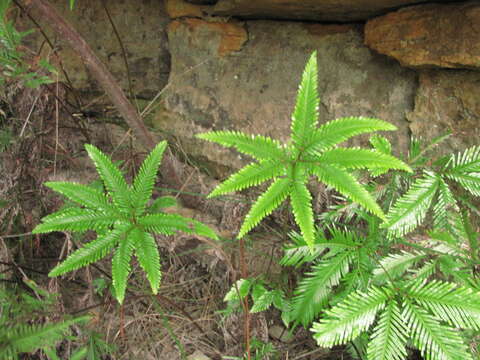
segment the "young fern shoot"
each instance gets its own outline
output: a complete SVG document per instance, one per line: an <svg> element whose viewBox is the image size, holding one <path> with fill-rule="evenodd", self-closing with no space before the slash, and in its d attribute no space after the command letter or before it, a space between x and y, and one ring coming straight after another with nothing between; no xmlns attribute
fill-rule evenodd
<svg viewBox="0 0 480 360"><path fill-rule="evenodd" d="M317 60L315 51L311 56L304 71L300 85L291 124L291 141L287 144L282 144L278 141L262 135L250 135L234 131L214 131L197 135L201 139L215 142L227 147L234 147L240 152L253 157L256 161L244 167L213 190L209 197L213 197L235 191L239 191L272 180L270 187L255 202L246 216L237 237L242 238L289 197L295 219L307 244L314 246L314 217L311 204L312 196L306 185L312 175L321 182L337 190L384 220L385 214L369 193L348 170L353 169L395 169L411 171L408 165L393 156L374 150L355 148L338 148L337 144L343 142L356 135L370 132L396 130L395 126L381 120L362 117L347 117L328 122L318 127L318 112L319 100L317 86Z"/></svg>
<svg viewBox="0 0 480 360"><path fill-rule="evenodd" d="M144 161L131 186L127 184L120 170L108 157L93 145L85 145L86 150L93 161L104 184L106 192L81 184L65 182L48 182L44 184L76 203L81 207L69 207L44 217L41 224L37 225L32 232L36 234L57 231L73 231L82 232L88 230L97 231L97 238L76 251L51 271L48 276L58 276L85 266L103 258L115 247L112 263L112 278L117 300L122 303L124 299L128 277L131 271L130 264L133 253L145 272L154 295L158 292L161 278L159 251L152 233L171 235L178 231L195 234L217 239L216 233L200 222L174 214L168 214L155 211L163 205L171 206L171 198L166 197L158 199L148 208L148 203L151 197L156 176L167 143L163 141L158 144Z"/></svg>

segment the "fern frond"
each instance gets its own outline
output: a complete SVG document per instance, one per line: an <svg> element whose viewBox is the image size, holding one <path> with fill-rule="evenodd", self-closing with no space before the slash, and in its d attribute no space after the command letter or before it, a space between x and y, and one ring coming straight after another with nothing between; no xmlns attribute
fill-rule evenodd
<svg viewBox="0 0 480 360"><path fill-rule="evenodd" d="M168 214L159 213L155 214L148 214L138 219L138 224L142 226L146 230L151 232L164 234L167 235L171 235L178 231L182 231L186 233L204 236L217 240L218 238L215 232L201 222L175 214Z"/></svg>
<svg viewBox="0 0 480 360"><path fill-rule="evenodd" d="M398 199L387 215L387 221L383 226L388 229L390 235L395 235L402 236L416 228L424 219L435 195L438 189L439 183L439 178L433 173L426 172L424 176L418 179L402 197Z"/></svg>
<svg viewBox="0 0 480 360"><path fill-rule="evenodd" d="M279 141L260 135L250 135L235 131L213 131L196 135L198 138L209 141L214 142L227 147L234 147L237 151L250 156L258 160L274 159L281 160L285 160L285 153Z"/></svg>
<svg viewBox="0 0 480 360"><path fill-rule="evenodd" d="M42 218L42 224L37 225L31 232L35 234L46 233L56 231L81 231L101 229L114 224L119 219L111 214L106 214L102 212L84 208L67 208L67 209L54 213L46 217Z"/></svg>
<svg viewBox="0 0 480 360"><path fill-rule="evenodd" d="M381 120L372 118L360 117L346 117L330 121L322 125L313 132L310 144L305 148L305 152L311 155L317 155L322 152L333 147L338 144L343 142L354 136L369 132L380 131L387 131L396 130L396 126Z"/></svg>
<svg viewBox="0 0 480 360"><path fill-rule="evenodd" d="M376 151L380 152L384 154L391 155L392 151L392 146L389 140L383 136L381 135L376 134L372 136L371 136L369 140L370 143Z"/></svg>
<svg viewBox="0 0 480 360"><path fill-rule="evenodd" d="M408 300L404 300L402 316L405 322L414 346L420 350L425 360L470 360L472 359L463 342L460 334L451 328L441 324L440 319L431 315L423 309L412 303Z"/></svg>
<svg viewBox="0 0 480 360"><path fill-rule="evenodd" d="M430 310L437 317L455 327L466 329L480 330L480 293L474 291L470 288L456 285L456 284L434 280L429 282L416 282L408 291L409 296L424 307Z"/></svg>
<svg viewBox="0 0 480 360"><path fill-rule="evenodd" d="M306 65L299 87L295 108L292 116L291 129L291 135L294 146L301 149L310 142L310 139L314 130L317 128L319 100L317 85L318 87L317 68L317 54L315 50Z"/></svg>
<svg viewBox="0 0 480 360"><path fill-rule="evenodd" d="M459 174L476 173L480 172L480 146L475 146L467 149L464 152L451 155L448 166L447 174Z"/></svg>
<svg viewBox="0 0 480 360"><path fill-rule="evenodd" d="M128 209L130 205L129 187L126 182L120 170L113 163L110 158L94 146L90 144L86 144L85 147L90 157L93 161L99 174L105 185L107 191L112 198L115 205L122 209Z"/></svg>
<svg viewBox="0 0 480 360"><path fill-rule="evenodd" d="M176 206L178 205L177 201L175 197L169 196L163 196L154 200L152 204L149 206L148 211L150 213L155 213L161 211L161 209Z"/></svg>
<svg viewBox="0 0 480 360"><path fill-rule="evenodd" d="M390 279L396 279L402 275L406 271L413 266L419 261L425 258L427 255L423 253L419 252L420 253L402 251L400 254L390 254L382 259L380 261L380 266L375 269L374 271L372 280L379 285L384 283Z"/></svg>
<svg viewBox="0 0 480 360"><path fill-rule="evenodd" d="M394 169L403 170L411 173L412 171L410 167L402 161L392 156L376 151L367 149L355 148L334 148L336 149L327 150L315 159L321 163L335 166L339 166L348 169L382 168L383 169Z"/></svg>
<svg viewBox="0 0 480 360"><path fill-rule="evenodd" d="M314 337L319 346L326 347L343 344L355 338L360 334L371 326L375 320L377 313L384 308L388 299L391 295L388 289L382 290L373 286L365 292L359 291L350 293L346 299L335 306L330 310L326 312L327 316L318 323L314 323L312 330L314 333Z"/></svg>
<svg viewBox="0 0 480 360"><path fill-rule="evenodd" d="M309 325L324 308L326 304L332 288L340 283L340 279L349 271L350 264L354 258L354 253L351 251L344 251L332 257L322 260L317 264L313 266L311 270L301 281L295 291L292 306L292 312L291 316L296 323L300 323L305 327Z"/></svg>
<svg viewBox="0 0 480 360"><path fill-rule="evenodd" d="M285 165L278 161L268 160L264 160L257 163L251 163L232 175L226 180L215 188L208 196L209 198L235 191L239 191L249 187L256 186L268 180L284 174L285 172Z"/></svg>
<svg viewBox="0 0 480 360"><path fill-rule="evenodd" d="M281 178L273 182L270 186L257 200L253 205L246 216L239 232L237 238L241 238L246 234L264 218L273 212L288 196L292 188L291 180L287 178Z"/></svg>
<svg viewBox="0 0 480 360"><path fill-rule="evenodd" d="M311 168L313 174L317 176L320 181L332 187L342 194L348 197L362 206L367 210L382 219L385 219L385 215L382 210L365 188L348 172L338 167L325 164L317 164Z"/></svg>
<svg viewBox="0 0 480 360"><path fill-rule="evenodd" d="M290 198L292 208L295 220L301 231L302 236L309 247L313 249L315 234L313 214L312 205L311 206L312 197L306 185L307 179L301 166L297 165L294 171L294 179L291 187Z"/></svg>
<svg viewBox="0 0 480 360"><path fill-rule="evenodd" d="M167 141L162 141L156 145L154 149L150 153L144 160L133 182L132 192L132 205L138 215L143 213L148 202L151 197L153 188L155 182L157 171L162 159L163 154L167 146Z"/></svg>
<svg viewBox="0 0 480 360"><path fill-rule="evenodd" d="M70 182L45 182L44 185L61 194L80 205L95 210L102 210L107 213L117 214L116 210L109 201L108 197L100 191L89 186Z"/></svg>
<svg viewBox="0 0 480 360"><path fill-rule="evenodd" d="M53 346L64 337L70 326L80 322L84 322L88 320L89 316L85 316L71 319L56 323L43 325L25 325L27 324L18 325L12 328L2 329L2 343L0 347L0 355L2 358L9 359L14 357L18 353L29 353L46 346Z"/></svg>
<svg viewBox="0 0 480 360"><path fill-rule="evenodd" d="M470 173L453 173L449 172L444 175L450 179L455 181L460 184L463 188L475 196L480 196L480 172Z"/></svg>
<svg viewBox="0 0 480 360"><path fill-rule="evenodd" d="M150 284L153 294L157 294L160 284L161 279L160 262L160 257L156 242L154 238L151 234L138 230L138 239L135 244L135 248L136 256L140 265L145 272L148 280Z"/></svg>
<svg viewBox="0 0 480 360"><path fill-rule="evenodd" d="M50 271L49 276L52 277L61 275L65 273L70 272L85 266L93 262L95 262L105 257L118 241L122 233L123 233L128 229L129 225L121 225L108 232L104 236L99 236L74 252L65 260Z"/></svg>
<svg viewBox="0 0 480 360"><path fill-rule="evenodd" d="M124 300L128 277L131 270L130 264L135 246L135 244L138 240L136 235L137 229L133 229L136 231L132 231L121 238L112 260L112 280L116 298L121 305Z"/></svg>
<svg viewBox="0 0 480 360"><path fill-rule="evenodd" d="M423 264L420 268L413 270L415 279L419 281L425 280L432 276L436 272L438 263L438 257L437 259L429 261Z"/></svg>
<svg viewBox="0 0 480 360"><path fill-rule="evenodd" d="M434 229L445 230L452 230L452 222L453 221L452 211L459 211L456 200L453 194L448 186L444 180L440 178L438 185L438 193L437 200L433 207L433 225Z"/></svg>
<svg viewBox="0 0 480 360"><path fill-rule="evenodd" d="M369 343L367 349L367 354L368 360L403 360L407 358L406 343L407 345L407 332L401 316L401 311L396 301L392 299L381 314L377 324L374 329Z"/></svg>

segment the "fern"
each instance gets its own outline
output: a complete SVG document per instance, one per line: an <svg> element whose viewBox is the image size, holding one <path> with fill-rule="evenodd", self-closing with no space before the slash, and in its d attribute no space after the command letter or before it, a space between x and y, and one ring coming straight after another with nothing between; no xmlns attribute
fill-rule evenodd
<svg viewBox="0 0 480 360"><path fill-rule="evenodd" d="M421 351L425 359L436 359L450 360L473 359L456 328L471 329L477 330L479 325L480 293L454 284L437 281L427 283L414 280L404 283L398 283L395 289L391 286L380 288L372 286L365 292L354 291L343 301L332 308L324 319L313 325L314 336L320 346L329 347L349 342L376 323L367 350L368 360L379 359L394 359L399 360L407 358L406 347L410 340L412 345Z"/></svg>
<svg viewBox="0 0 480 360"><path fill-rule="evenodd" d="M381 218L385 218L384 213L364 187L346 170L350 169L367 168L397 169L411 171L407 165L389 154L373 150L340 148L335 148L338 144L356 135L381 130L395 130L394 126L381 120L359 117L350 117L335 120L318 127L318 110L319 102L317 84L317 61L315 51L308 61L302 76L291 124L291 143L283 145L279 142L268 137L257 135L252 136L238 132L228 131L215 131L197 135L197 137L229 147L233 147L259 161L246 166L231 176L210 193L209 198L258 185L269 180L273 180L272 184L263 195L259 197L246 216L238 235L240 239L256 226L265 217L270 214L289 197L295 220L308 246L312 249L314 242L314 220L311 202L312 197L306 185L312 175L341 193L347 196Z"/></svg>
<svg viewBox="0 0 480 360"><path fill-rule="evenodd" d="M133 255L137 257L139 264L145 272L154 295L158 292L161 277L160 266L160 258L157 246L151 233L158 233L170 235L178 231L204 236L217 239L216 234L205 225L195 220L172 214L158 213L162 208L174 205L175 201L168 197L158 198L149 208L148 203L152 195L156 175L167 142L161 142L155 147L142 164L132 186L127 184L119 168L103 153L91 144L85 146L105 186L106 193L99 189L79 184L62 182L48 182L44 184L76 203L80 207L70 207L42 218L42 223L36 226L32 232L36 234L57 231L80 231L93 230L97 231L97 238L88 243L73 253L64 261L51 270L49 276L58 276L100 260L114 250L112 265L112 275L116 298L121 304L124 299L128 277L131 271L130 263Z"/></svg>

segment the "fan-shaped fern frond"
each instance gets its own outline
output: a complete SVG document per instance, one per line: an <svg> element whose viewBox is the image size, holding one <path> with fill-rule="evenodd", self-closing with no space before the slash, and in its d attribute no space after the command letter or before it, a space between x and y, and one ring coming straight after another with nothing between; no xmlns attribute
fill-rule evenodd
<svg viewBox="0 0 480 360"><path fill-rule="evenodd" d="M291 180L287 178L281 178L273 182L270 186L256 201L247 214L237 237L241 238L260 222L264 218L271 213L286 200L291 190Z"/></svg>
<svg viewBox="0 0 480 360"><path fill-rule="evenodd" d="M475 196L480 196L480 146L474 146L461 153L451 155L446 171L444 172L444 176L459 183L464 188Z"/></svg>
<svg viewBox="0 0 480 360"><path fill-rule="evenodd" d="M412 303L408 300L404 300L402 316L405 322L414 346L422 352L422 356L427 360L472 360L471 356L463 342L461 335L452 328L442 325L439 318L432 316L425 310Z"/></svg>
<svg viewBox="0 0 480 360"><path fill-rule="evenodd" d="M101 259L116 247L112 263L112 279L117 300L121 303L125 295L127 280L130 270L130 261L134 250L154 293L158 292L161 276L159 254L154 238L147 232L153 232L171 235L179 231L208 237L217 240L218 238L214 231L199 221L176 215L159 213L163 208L176 204L175 198L161 197L154 201L147 210L146 207L152 194L157 171L166 147L166 142L160 142L144 161L131 187L127 185L120 171L105 154L92 145L84 145L95 164L107 191L105 196L102 191L88 186L58 182L51 182L46 184L85 208L69 207L44 217L41 223L31 231L35 234L56 231L78 231L95 230L98 237L76 251L50 272L49 276L57 276L84 266Z"/></svg>
<svg viewBox="0 0 480 360"><path fill-rule="evenodd" d="M424 307L430 310L437 317L455 327L466 329L473 329L480 330L480 293L476 292L469 288L446 282L434 281L428 282L418 282L408 290L409 297L413 299Z"/></svg>
<svg viewBox="0 0 480 360"><path fill-rule="evenodd" d="M327 316L318 323L314 323L312 329L314 333L314 337L319 345L323 347L331 347L335 345L345 344L346 342L350 341L369 328L375 320L377 313L385 307L387 299L391 296L390 290L382 290L372 286L366 292L358 291L350 293L345 300L335 306L330 310L326 312Z"/></svg>
<svg viewBox="0 0 480 360"><path fill-rule="evenodd" d="M380 264L374 271L372 280L377 284L382 284L391 279L395 279L401 276L406 271L415 264L422 259L424 259L427 255L423 253L419 252L408 252L404 251L399 254L390 254L387 256L380 260Z"/></svg>
<svg viewBox="0 0 480 360"><path fill-rule="evenodd" d="M143 162L133 182L132 205L138 215L143 213L147 204L151 197L156 176L164 152L167 146L166 140L158 143Z"/></svg>
<svg viewBox="0 0 480 360"><path fill-rule="evenodd" d="M341 193L347 196L375 215L379 216L380 218L385 219L385 215L382 210L369 193L358 181L355 177L346 171L338 167L325 164L316 164L311 170L313 174L317 176L320 181L332 187Z"/></svg>
<svg viewBox="0 0 480 360"><path fill-rule="evenodd" d="M340 283L340 279L348 272L350 263L354 260L354 251L343 251L331 257L320 260L320 262L312 267L311 271L302 279L295 291L292 306L292 312L291 317L295 322L300 323L304 326L309 325L324 308L332 288Z"/></svg>
<svg viewBox="0 0 480 360"><path fill-rule="evenodd" d="M257 163L251 163L232 175L226 180L215 188L208 196L209 198L235 191L239 191L249 187L256 186L268 180L285 174L285 165L278 161L264 160Z"/></svg>
<svg viewBox="0 0 480 360"><path fill-rule="evenodd" d="M106 189L113 200L113 203L120 208L127 209L130 207L130 203L129 188L120 170L113 163L110 158L93 145L86 144L85 147L90 157L93 161L99 174L105 185Z"/></svg>
<svg viewBox="0 0 480 360"><path fill-rule="evenodd" d="M343 142L354 136L375 131L389 131L396 130L395 126L382 120L372 118L360 117L344 117L325 123L315 130L312 136L312 139L309 145L305 150L306 154L315 155L333 147L338 144Z"/></svg>
<svg viewBox="0 0 480 360"><path fill-rule="evenodd" d="M376 151L367 149L355 148L336 148L324 152L315 159L322 164L338 166L348 169L382 168L383 169L395 169L404 170L408 172L412 172L409 166L402 161L392 156Z"/></svg>
<svg viewBox="0 0 480 360"><path fill-rule="evenodd" d="M286 158L284 150L278 141L262 135L250 135L234 131L213 131L208 133L197 134L196 137L223 145L227 147L235 147L240 152L250 156L258 160L271 159L283 160Z"/></svg>
<svg viewBox="0 0 480 360"><path fill-rule="evenodd" d="M391 299L379 317L378 322L374 329L369 343L367 349L367 354L368 360L403 360L407 358L406 346L408 337L406 329L401 315L401 311L396 301Z"/></svg>
<svg viewBox="0 0 480 360"><path fill-rule="evenodd" d="M419 225L424 219L435 195L438 189L440 180L435 174L426 172L424 176L416 181L410 188L405 195L398 199L387 215L387 221L384 225L389 231L391 235L401 236L411 231Z"/></svg>
<svg viewBox="0 0 480 360"><path fill-rule="evenodd" d="M118 226L104 235L98 237L90 242L85 244L84 246L73 253L65 260L50 271L49 276L53 277L61 275L75 270L97 261L105 257L118 242L120 235L126 231L130 224L124 224Z"/></svg>
<svg viewBox="0 0 480 360"><path fill-rule="evenodd" d="M299 87L296 103L292 118L291 129L291 135L294 145L300 149L309 144L313 131L317 128L319 102L317 86L318 86L317 71L317 54L315 50L306 65Z"/></svg>

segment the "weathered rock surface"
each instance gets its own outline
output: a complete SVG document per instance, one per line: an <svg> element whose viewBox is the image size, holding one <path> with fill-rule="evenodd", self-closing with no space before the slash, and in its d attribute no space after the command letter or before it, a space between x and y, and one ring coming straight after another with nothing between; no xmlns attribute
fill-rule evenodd
<svg viewBox="0 0 480 360"><path fill-rule="evenodd" d="M204 163L215 164L214 174L223 178L232 168L240 167L246 160L233 151L193 138L192 134L212 130L228 129L268 135L287 142L290 134L290 119L301 74L311 51L318 50L321 123L343 116L366 116L382 118L397 125L400 130L389 135L396 144L404 148L408 138L408 125L404 113L413 109L413 100L416 83L414 74L382 56L376 55L363 45L360 28L348 25L324 25L282 22L254 21L244 24L214 24L196 21L192 27L192 20L179 20L171 24L168 33L172 62L171 83L164 97L164 108L156 114L155 125L175 138L177 143L188 156ZM232 26L247 28L248 40L227 53L220 52L223 37L242 32L230 30Z"/></svg>
<svg viewBox="0 0 480 360"><path fill-rule="evenodd" d="M455 4L433 4L408 7L368 21L365 27L365 41L367 45L378 52L396 58L403 66L418 67L474 68L480 68L480 3L476 2Z"/></svg>
<svg viewBox="0 0 480 360"><path fill-rule="evenodd" d="M438 148L444 153L450 153L454 151L459 151L471 146L480 144L480 96L480 72L461 70L425 70L420 72L419 81L419 88L416 96L414 111L407 116L411 123L410 128L414 136L429 139L444 134L449 131L454 134Z"/></svg>
<svg viewBox="0 0 480 360"><path fill-rule="evenodd" d="M411 4L419 3L418 0L345 0L340 1L336 0L225 0L219 0L213 9L213 14L228 16L239 16L248 18L313 20L320 21L353 21L364 20L376 15L384 13L390 9Z"/></svg>
<svg viewBox="0 0 480 360"><path fill-rule="evenodd" d="M148 98L152 97L167 83L170 67L170 59L166 34L166 26L170 20L166 13L162 2L157 0L134 1L128 0L118 0L113 3L105 2L125 48L134 90L137 96ZM128 80L125 64L120 45L113 30L101 1L93 0L77 1L74 10L70 11L68 7L68 1L54 0L55 5L68 20L82 35L124 88L128 88ZM60 55L70 79L75 87L79 89L96 89L96 83L87 72L81 59L66 45L62 44L62 40L51 33L47 23L41 25L49 35L50 39L60 46ZM29 42L38 48L45 41L38 32L29 38ZM18 23L24 28L35 28L24 16ZM44 44L44 55L52 51Z"/></svg>

